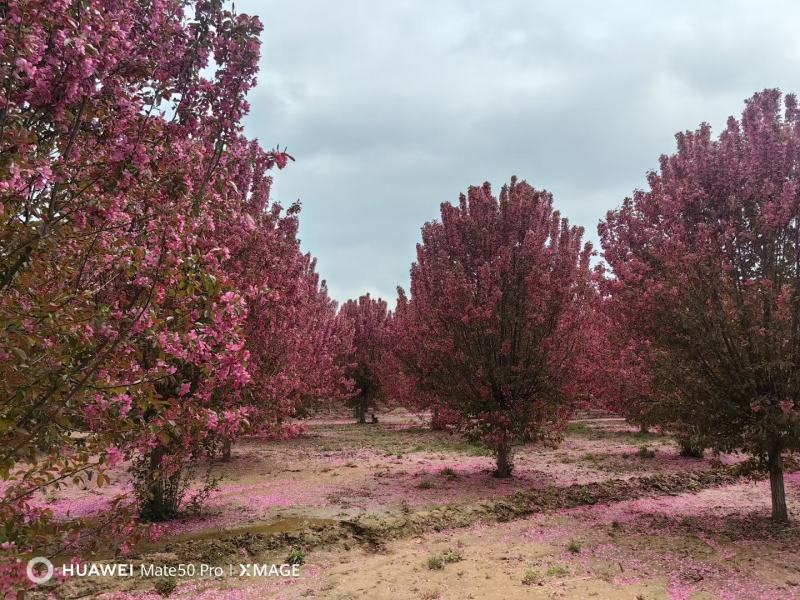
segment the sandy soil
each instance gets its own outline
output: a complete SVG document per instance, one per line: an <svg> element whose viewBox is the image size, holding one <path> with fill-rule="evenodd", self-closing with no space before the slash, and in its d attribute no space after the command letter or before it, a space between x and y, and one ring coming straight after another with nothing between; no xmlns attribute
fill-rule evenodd
<svg viewBox="0 0 800 600"><path fill-rule="evenodd" d="M514 479L501 481L491 476L492 458L485 449L423 426L414 416L400 412L382 416L379 425L358 426L338 417L313 420L305 437L279 443L250 439L237 445L231 462L214 467L222 481L203 513L165 525L159 542L135 549L129 560L171 563L194 559L224 566L233 562L283 563L294 545L305 556L300 578L231 577L178 579L170 598L429 598L498 598L765 599L800 598L800 530L794 526L779 528L769 523L769 485L763 481L709 479L706 475L742 460L736 456L707 457L701 460L681 458L671 437L653 434L642 436L619 419L572 422L564 442L556 449L530 444L516 451ZM160 598L153 580L83 580L63 584L56 593L61 597ZM109 498L125 488L124 480L110 490L76 490L49 500L58 515L101 513ZM787 495L792 513L800 516L800 473L787 475ZM637 490L641 477L649 477L648 489ZM644 445L656 455L639 452Z"/></svg>

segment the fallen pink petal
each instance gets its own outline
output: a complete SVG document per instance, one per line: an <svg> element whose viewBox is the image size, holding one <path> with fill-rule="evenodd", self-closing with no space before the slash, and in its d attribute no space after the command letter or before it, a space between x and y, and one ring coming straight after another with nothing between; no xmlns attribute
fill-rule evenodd
<svg viewBox="0 0 800 600"><path fill-rule="evenodd" d="M800 600L800 118L797 37L800 7L788 0L709 2L422 2L203 0L0 0L0 599L203 600L500 600Z"/></svg>

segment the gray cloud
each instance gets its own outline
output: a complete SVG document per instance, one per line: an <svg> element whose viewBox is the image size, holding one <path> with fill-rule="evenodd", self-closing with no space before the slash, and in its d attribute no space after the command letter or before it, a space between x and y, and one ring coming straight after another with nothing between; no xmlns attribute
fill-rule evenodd
<svg viewBox="0 0 800 600"><path fill-rule="evenodd" d="M436 217L441 201L454 201L467 186L488 180L498 189L513 173L554 193L557 207L594 240L597 220L639 186L662 153L673 151L675 133L708 120L718 131L729 114L740 114L744 98L768 86L800 92L800 46L795 35L800 9L791 2L502 2L404 0L400 2L302 0L298 2L238 1L237 10L260 16L265 25L260 81L253 93L245 131L267 146L287 145L298 161L275 175L274 197L286 203L302 199L301 234L304 248L313 253L334 297L342 301L368 291L393 299L396 284L405 286L421 224Z"/></svg>

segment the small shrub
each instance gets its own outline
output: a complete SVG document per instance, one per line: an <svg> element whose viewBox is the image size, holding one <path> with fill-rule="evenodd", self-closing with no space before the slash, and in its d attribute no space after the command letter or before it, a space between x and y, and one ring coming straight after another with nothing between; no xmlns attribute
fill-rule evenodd
<svg viewBox="0 0 800 600"><path fill-rule="evenodd" d="M434 487L434 483L433 482L430 478L426 477L425 477L415 486L419 489L430 489Z"/></svg>
<svg viewBox="0 0 800 600"><path fill-rule="evenodd" d="M445 563L454 563L459 562L463 560L463 556L459 550L449 549L442 554L442 558Z"/></svg>
<svg viewBox="0 0 800 600"><path fill-rule="evenodd" d="M293 547L290 552L286 560L287 564L300 565L304 564L305 560L305 555L303 550L299 547Z"/></svg>
<svg viewBox="0 0 800 600"><path fill-rule="evenodd" d="M574 540L570 540L567 545L567 549L570 553L576 554L580 553L581 549L581 547L580 543Z"/></svg>
<svg viewBox="0 0 800 600"><path fill-rule="evenodd" d="M638 452L639 458L646 459L650 459L655 457L655 451L651 449L647 446L640 446Z"/></svg>
<svg viewBox="0 0 800 600"><path fill-rule="evenodd" d="M528 586L538 584L543 580L539 572L534 569L530 568L525 571L525 572L522 578L521 583Z"/></svg>
<svg viewBox="0 0 800 600"><path fill-rule="evenodd" d="M428 558L427 562L427 566L429 570L442 570L444 566L444 560L439 556L435 555Z"/></svg>
<svg viewBox="0 0 800 600"><path fill-rule="evenodd" d="M683 435L678 437L678 444L680 448L680 455L689 458L703 458L704 454L704 443L696 436Z"/></svg>
<svg viewBox="0 0 800 600"><path fill-rule="evenodd" d="M699 448L691 447L689 448L681 447L680 456L687 458L703 459L704 455L704 450Z"/></svg>
<svg viewBox="0 0 800 600"><path fill-rule="evenodd" d="M563 565L551 565L547 571L547 576L553 576L558 577L565 576L569 574L569 568Z"/></svg>
<svg viewBox="0 0 800 600"><path fill-rule="evenodd" d="M177 585L177 581L175 577L170 577L168 578L160 579L156 582L154 587L156 592L161 596L168 597L176 589Z"/></svg>
<svg viewBox="0 0 800 600"><path fill-rule="evenodd" d="M212 478L209 472L207 473L204 480L204 485L200 490L193 494L186 504L185 511L190 514L200 514L201 511L211 494L219 488L219 478Z"/></svg>
<svg viewBox="0 0 800 600"><path fill-rule="evenodd" d="M444 478L448 480L454 480L458 479L458 475L451 467L446 467L440 471L440 475Z"/></svg>

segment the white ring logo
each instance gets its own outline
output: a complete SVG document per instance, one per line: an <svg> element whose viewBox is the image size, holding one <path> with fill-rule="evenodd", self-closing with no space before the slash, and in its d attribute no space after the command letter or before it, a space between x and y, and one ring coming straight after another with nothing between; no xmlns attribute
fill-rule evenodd
<svg viewBox="0 0 800 600"><path fill-rule="evenodd" d="M47 582L52 578L54 571L53 563L45 557L35 557L29 560L27 564L26 575L30 581L36 584L41 584ZM46 569L43 574L37 575L34 569L39 564L45 565Z"/></svg>

